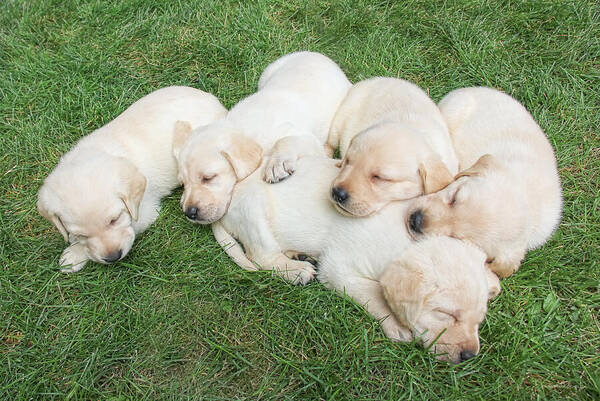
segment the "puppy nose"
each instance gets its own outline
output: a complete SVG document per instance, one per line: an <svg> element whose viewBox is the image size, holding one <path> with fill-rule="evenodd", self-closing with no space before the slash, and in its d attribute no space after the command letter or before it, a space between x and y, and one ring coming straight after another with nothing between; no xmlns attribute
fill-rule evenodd
<svg viewBox="0 0 600 401"><path fill-rule="evenodd" d="M334 187L333 186L331 195L333 200L338 203L342 203L346 201L349 197L349 195L347 191L343 188L339 187Z"/></svg>
<svg viewBox="0 0 600 401"><path fill-rule="evenodd" d="M190 207L185 210L185 215L190 219L195 220L197 216L198 209L195 207Z"/></svg>
<svg viewBox="0 0 600 401"><path fill-rule="evenodd" d="M103 259L105 262L110 263L117 261L121 258L122 254L122 250L120 249L116 251L114 251L109 254L104 258Z"/></svg>
<svg viewBox="0 0 600 401"><path fill-rule="evenodd" d="M475 353L472 352L467 350L465 350L460 353L461 361L465 361L475 357Z"/></svg>
<svg viewBox="0 0 600 401"><path fill-rule="evenodd" d="M424 220L424 215L422 211L423 210L417 210L410 215L409 220L409 226L412 231L416 233L422 233L422 229Z"/></svg>

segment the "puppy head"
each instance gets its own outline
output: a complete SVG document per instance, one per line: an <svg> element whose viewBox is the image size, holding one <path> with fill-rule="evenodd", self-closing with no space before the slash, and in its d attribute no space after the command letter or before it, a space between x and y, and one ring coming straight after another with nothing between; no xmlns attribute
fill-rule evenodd
<svg viewBox="0 0 600 401"><path fill-rule="evenodd" d="M439 359L457 363L473 357L479 352L478 328L487 311L487 301L497 295L500 291L499 279L485 267L485 254L473 245L452 238L435 236L428 238L411 246L400 259L390 264L380 279L385 297L394 314L402 324L409 328L415 337L419 337L424 347L437 354Z"/></svg>
<svg viewBox="0 0 600 401"><path fill-rule="evenodd" d="M122 259L130 250L136 235L131 223L138 219L139 208L146 186L146 179L131 162L123 158L95 152L80 152L77 157L62 161L52 173L48 176L39 192L37 206L39 213L55 225L65 240L71 243L81 243L85 246L89 258L100 263L111 263Z"/></svg>
<svg viewBox="0 0 600 401"><path fill-rule="evenodd" d="M193 222L201 224L210 224L220 219L227 212L235 184L239 181L244 179L258 168L262 158L262 148L254 141L226 124L219 122L199 128L192 132L190 125L179 121L175 127L173 146L173 152L178 162L179 180L184 184L184 190L181 201L182 208L187 218Z"/></svg>
<svg viewBox="0 0 600 401"><path fill-rule="evenodd" d="M414 239L427 234L444 235L467 240L477 245L489 254L500 239L499 234L511 236L512 231L523 225L515 221L521 218L528 208L515 206L523 200L515 194L515 183L499 172L502 168L492 155L484 155L470 168L461 172L455 177L455 181L439 192L419 198L411 203L406 218L407 229Z"/></svg>
<svg viewBox="0 0 600 401"><path fill-rule="evenodd" d="M336 207L341 213L358 217L368 216L378 211L391 201L409 199L423 194L437 191L451 182L452 176L440 158L423 139L423 135L409 126L396 123L382 123L359 134L353 138L342 162L340 172L333 182L331 192L331 199Z"/></svg>

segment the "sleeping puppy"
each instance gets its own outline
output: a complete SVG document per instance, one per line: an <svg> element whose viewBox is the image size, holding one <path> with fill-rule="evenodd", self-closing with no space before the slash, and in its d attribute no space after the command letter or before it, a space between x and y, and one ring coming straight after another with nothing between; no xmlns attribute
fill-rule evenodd
<svg viewBox="0 0 600 401"><path fill-rule="evenodd" d="M273 270L291 282L304 284L312 279L315 274L314 266L306 261L290 258L302 254L319 261L319 280L330 288L346 294L365 307L372 316L379 320L386 335L394 340L411 341L413 333L421 335L428 329L440 331L440 322L417 317L401 320L395 317L385 300L380 281L381 276L392 261L402 257L404 249L412 243L403 223L408 202L394 202L372 217L361 219L349 219L336 212L328 199L329 184L338 171L335 160L320 156L307 156L298 160L297 170L291 178L277 185L269 185L263 182L258 171L237 185L227 214L212 226L215 238L237 265L248 270ZM477 332L473 325L479 323L485 310L479 294L488 292L488 284L483 277L485 257L473 247L456 240L444 240L432 239L440 244L420 247L433 255L426 271L422 259L399 264L409 265L427 277L427 287L415 295L432 296L430 292L437 283L439 292L434 298L441 302L448 296L449 304L462 297L464 301L452 305L466 310L461 311L467 319L457 322L457 326L469 328L469 333ZM453 339L466 356L478 352L470 336L468 342L458 335L445 338L445 343L452 344ZM446 244L450 244L454 260L440 260L434 255ZM463 286L456 285L456 279L466 272L470 274L461 276L465 280L475 279ZM418 302L430 305L426 299L414 299ZM444 281L445 274L452 275L452 279ZM497 292L497 277L496 279L493 292ZM459 269L455 274L445 270ZM453 308L450 313L459 314ZM388 277L397 277L389 272Z"/></svg>
<svg viewBox="0 0 600 401"><path fill-rule="evenodd" d="M501 289L498 277L485 267L485 254L476 247L466 242L447 237L431 236L406 248L401 257L388 265L380 279L384 296L394 315L402 325L410 329L414 336L418 338L425 348L429 348L442 359L456 363L467 360L478 354L480 347L478 329L487 312L487 301L498 295Z"/></svg>
<svg viewBox="0 0 600 401"><path fill-rule="evenodd" d="M172 155L171 147L175 122L184 119L196 127L210 123L224 115L226 111L217 98L210 94L188 87L173 86L157 90L137 101L114 120L81 139L69 152L62 156L57 166L46 179L39 192L37 206L41 215L52 222L70 245L63 252L59 261L63 272L75 272L81 270L89 259L99 263L110 263L118 261L127 255L137 234L145 230L157 217L161 199L178 186L176 162Z"/></svg>
<svg viewBox="0 0 600 401"><path fill-rule="evenodd" d="M289 136L295 139L287 141L287 145L279 148L276 156L267 158L262 170L263 178L268 182L278 182L293 173L297 158L303 155L301 149L305 141L311 141L324 148L331 121L350 84L338 65L324 55L310 52L299 52L289 54L277 60L266 68L260 78L257 92L241 101L230 110L226 117L210 125L196 130L191 135L191 129L181 129L174 139L173 151L178 161L180 178L184 185L184 191L181 202L184 213L193 223L208 224L220 219L227 210L234 186L257 169L261 162L263 153L270 151L278 139Z"/></svg>
<svg viewBox="0 0 600 401"><path fill-rule="evenodd" d="M343 160L342 169L332 184L331 198L338 210L343 214L359 217L368 216L378 211L391 201L408 199L435 192L449 184L457 171L458 164L446 125L436 105L422 89L407 81L399 79L376 77L355 84L349 91L336 114L328 139L328 145L333 148L339 147Z"/></svg>
<svg viewBox="0 0 600 401"><path fill-rule="evenodd" d="M455 177L455 181L442 191L416 200L407 215L407 226L414 237L432 233L451 236L469 241L479 246L487 255L490 269L501 277L507 277L517 270L527 250L541 246L555 230L560 220L562 202L560 182L553 150L544 133L524 107L518 101L494 89L481 87L458 89L448 94L438 105L449 127L462 171Z"/></svg>

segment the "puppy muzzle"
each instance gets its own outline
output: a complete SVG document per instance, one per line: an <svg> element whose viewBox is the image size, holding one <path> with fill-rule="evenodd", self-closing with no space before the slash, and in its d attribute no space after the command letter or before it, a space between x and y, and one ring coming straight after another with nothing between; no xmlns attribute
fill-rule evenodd
<svg viewBox="0 0 600 401"><path fill-rule="evenodd" d="M193 223L200 224L211 224L220 219L224 213L221 213L218 208L212 206L199 208L194 206L190 206L185 209L184 213L188 220Z"/></svg>

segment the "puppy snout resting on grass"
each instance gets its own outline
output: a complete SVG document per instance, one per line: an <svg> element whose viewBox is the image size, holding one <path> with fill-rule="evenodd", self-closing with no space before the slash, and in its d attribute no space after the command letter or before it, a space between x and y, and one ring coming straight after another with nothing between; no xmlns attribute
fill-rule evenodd
<svg viewBox="0 0 600 401"><path fill-rule="evenodd" d="M478 354L480 348L478 330L487 312L487 301L500 293L501 289L498 277L485 267L485 254L474 245L448 237L431 236L408 247L400 258L389 264L380 280L385 298L400 324L410 329L414 336L419 338L424 347L428 347L441 358L456 363L467 360Z"/></svg>
<svg viewBox="0 0 600 401"><path fill-rule="evenodd" d="M185 120L195 127L210 123L224 115L226 111L219 101L212 95L193 88L173 86L157 90L137 101L112 121L81 139L69 152L62 156L57 166L46 179L39 192L37 206L40 213L53 223L69 244L60 257L60 264L63 272L75 272L81 270L89 259L99 263L113 263L125 257L130 250L136 235L146 229L157 218L161 199L179 185L177 177L177 166L171 150L175 121Z"/></svg>
<svg viewBox="0 0 600 401"><path fill-rule="evenodd" d="M415 200L406 217L407 226L414 237L429 234L447 235L469 241L479 246L486 253L490 269L501 277L509 276L518 269L526 251L543 245L556 228L560 220L562 201L560 182L553 150L544 133L520 102L492 88L460 88L450 93L440 101L439 107L448 125L459 160L461 171L450 185L438 192Z"/></svg>
<svg viewBox="0 0 600 401"><path fill-rule="evenodd" d="M181 202L183 211L193 223L208 224L218 220L226 213L234 187L258 168L264 155L266 160L261 169L262 178L268 182L278 182L293 173L298 158L304 154L304 148L316 145L324 148L331 121L350 84L338 65L324 55L310 52L295 52L280 58L268 66L260 77L258 91L236 104L223 119L194 131L181 129L174 139L173 151L178 161L180 178L184 185L184 191ZM272 150L277 141L284 137L292 138Z"/></svg>
<svg viewBox="0 0 600 401"><path fill-rule="evenodd" d="M347 218L336 212L329 199L330 182L338 172L335 160L317 156L299 158L296 172L288 179L276 185L269 185L262 180L258 171L236 186L227 214L212 226L215 238L237 265L247 270L270 269L293 283L308 283L316 273L314 267L306 261L294 260L287 256L305 254L318 261L319 270L318 277L328 287L350 296L379 321L386 335L394 340L409 341L415 336L422 338L425 344L430 345L444 328L452 329L450 333L439 338L444 342L431 349L454 361L463 353L463 359L478 352L477 327L485 315L487 295L490 290L484 265L485 255L473 246L454 239L436 237L426 240L428 245L418 244L419 249L404 257L404 251L413 245L403 223L407 207L407 202L394 202L371 217L360 219ZM493 293L499 292L497 276L491 275L495 280ZM381 279L389 265L391 270ZM446 256L437 258L438 251Z"/></svg>
<svg viewBox="0 0 600 401"><path fill-rule="evenodd" d="M422 89L411 83L402 79L377 77L356 83L348 92L336 114L328 138L328 145L332 148L338 147L343 158L340 172L332 183L331 198L337 209L344 214L359 217L368 216L378 211L391 201L408 199L437 191L450 183L458 168L458 164L446 125L437 106Z"/></svg>

